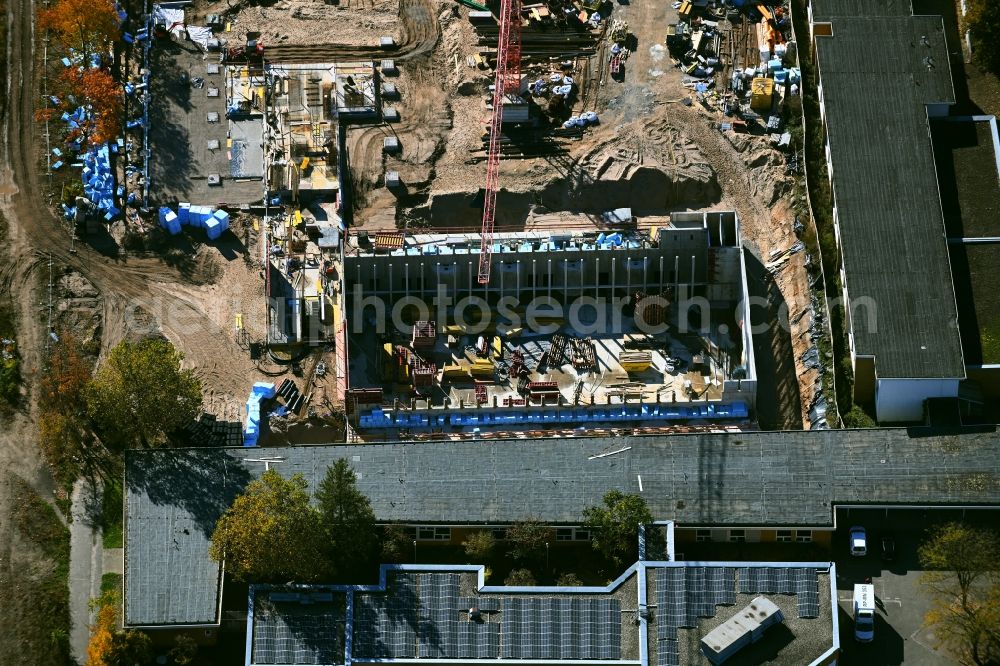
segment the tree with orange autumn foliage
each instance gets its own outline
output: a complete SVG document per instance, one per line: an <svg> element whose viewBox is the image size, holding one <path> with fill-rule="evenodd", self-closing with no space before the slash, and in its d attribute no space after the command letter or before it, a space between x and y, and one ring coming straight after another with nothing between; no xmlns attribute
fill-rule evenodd
<svg viewBox="0 0 1000 666"><path fill-rule="evenodd" d="M117 594L109 591L97 602L99 609L96 615L96 620L91 629L91 635L87 648L87 666L102 666L106 664L105 657L110 650L117 623Z"/></svg>
<svg viewBox="0 0 1000 666"><path fill-rule="evenodd" d="M87 417L83 392L91 376L91 364L83 357L80 345L70 331L60 331L60 341L50 347L45 369L40 381L39 413L39 435L40 447L56 479L63 485L69 485L78 477L88 463L97 463L104 459L103 450L92 434Z"/></svg>
<svg viewBox="0 0 1000 666"><path fill-rule="evenodd" d="M93 144L99 144L114 140L121 132L123 109L123 91L108 71L98 68L87 68L81 71L75 68L67 68L60 75L60 83L70 94L86 100L91 110L91 117L81 123L80 132Z"/></svg>
<svg viewBox="0 0 1000 666"><path fill-rule="evenodd" d="M98 608L96 620L91 629L91 636L87 649L87 666L141 666L152 663L154 657L151 639L146 633L134 630L122 631L117 628L117 621L120 609L120 599L116 590L104 594L101 598L92 601Z"/></svg>
<svg viewBox="0 0 1000 666"><path fill-rule="evenodd" d="M59 342L51 346L47 361L47 368L40 382L41 395L40 399L42 404L47 407L51 406L61 411L83 412L82 393L91 375L91 366L83 357L81 347L74 334L67 330L60 330L58 336Z"/></svg>
<svg viewBox="0 0 1000 666"><path fill-rule="evenodd" d="M39 10L39 22L41 27L50 31L59 43L80 53L87 64L90 54L100 51L106 51L120 35L120 21L115 8L113 0L59 0L48 8Z"/></svg>

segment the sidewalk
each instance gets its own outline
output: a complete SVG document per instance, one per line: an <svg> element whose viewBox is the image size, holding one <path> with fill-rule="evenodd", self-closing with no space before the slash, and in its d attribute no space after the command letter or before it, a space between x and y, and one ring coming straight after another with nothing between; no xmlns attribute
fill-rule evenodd
<svg viewBox="0 0 1000 666"><path fill-rule="evenodd" d="M71 655L80 663L85 663L91 616L89 605L90 599L99 597L102 572L105 562L100 528L97 524L101 505L101 488L96 488L88 481L80 479L74 485L71 510L72 520L70 527L71 538L69 584L70 590L70 614L71 624L70 641Z"/></svg>

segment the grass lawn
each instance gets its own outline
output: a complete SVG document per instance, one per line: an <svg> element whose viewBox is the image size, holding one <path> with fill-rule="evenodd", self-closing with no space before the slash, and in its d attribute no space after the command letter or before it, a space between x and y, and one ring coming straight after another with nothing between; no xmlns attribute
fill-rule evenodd
<svg viewBox="0 0 1000 666"><path fill-rule="evenodd" d="M102 516L101 523L103 534L103 548L123 548L123 509L122 482L120 478L115 477L105 483L102 506Z"/></svg>
<svg viewBox="0 0 1000 666"><path fill-rule="evenodd" d="M0 592L0 600L6 616L12 619L13 626L4 627L11 642L8 647L17 651L3 655L7 651L0 648L0 657L15 658L10 663L70 664L68 639L70 626L68 581L70 549L69 531L60 520L54 507L37 494L31 486L13 473L9 477L12 488L14 511L12 521L21 545L19 551L9 560L10 571L4 573L5 584Z"/></svg>
<svg viewBox="0 0 1000 666"><path fill-rule="evenodd" d="M109 592L120 592L122 581L122 575L115 573L106 573L102 575L101 586L101 593L102 597Z"/></svg>

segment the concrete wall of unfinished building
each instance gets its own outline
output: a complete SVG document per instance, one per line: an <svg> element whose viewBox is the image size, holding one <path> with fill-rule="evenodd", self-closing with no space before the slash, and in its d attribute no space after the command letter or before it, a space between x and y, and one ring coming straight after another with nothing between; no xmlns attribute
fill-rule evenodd
<svg viewBox="0 0 1000 666"><path fill-rule="evenodd" d="M730 307L744 298L742 258L735 213L688 213L674 216L672 226L657 230L658 247L631 248L621 247L614 250L578 249L515 251L505 248L493 255L490 285L478 284L479 252L460 247L454 254L367 254L347 255L344 260L345 293L351 298L356 294L386 296L392 300L411 296L430 299L442 290L449 297L480 296L493 304L506 295L525 297L550 296L558 301L579 296L611 297L631 296L637 290L659 293L671 287L676 289L676 300L697 296L706 298L713 307Z"/></svg>

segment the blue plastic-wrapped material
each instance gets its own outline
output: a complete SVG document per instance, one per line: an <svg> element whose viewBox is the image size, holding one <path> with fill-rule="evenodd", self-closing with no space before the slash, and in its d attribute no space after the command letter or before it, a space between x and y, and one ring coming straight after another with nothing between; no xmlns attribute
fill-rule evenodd
<svg viewBox="0 0 1000 666"><path fill-rule="evenodd" d="M229 213L221 209L214 211L213 216L220 223L222 232L228 230L229 226Z"/></svg>

